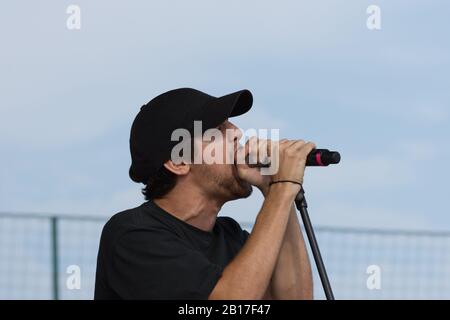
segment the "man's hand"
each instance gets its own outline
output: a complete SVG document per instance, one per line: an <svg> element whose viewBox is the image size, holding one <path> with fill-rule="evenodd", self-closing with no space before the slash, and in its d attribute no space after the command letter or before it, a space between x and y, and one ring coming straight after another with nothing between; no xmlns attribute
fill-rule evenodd
<svg viewBox="0 0 450 320"><path fill-rule="evenodd" d="M314 143L310 142L307 143L302 140L291 140L283 139L279 141L266 140L253 137L247 141L244 147L245 156L255 159L260 163L267 159L261 159L261 154L266 154L269 158L276 159L271 155L272 146L275 142L279 145L273 149L279 152L279 164L278 171L272 176L266 175L262 175L259 168L250 167L246 164L237 164L238 173L239 177L260 189L265 197L268 192L270 182L280 180L293 180L303 184L303 178L307 155L316 147Z"/></svg>
<svg viewBox="0 0 450 320"><path fill-rule="evenodd" d="M259 168L251 167L246 164L237 164L238 174L240 178L248 182L252 185L256 187L266 196L269 190L270 176L266 175L262 175ZM261 161L258 156L260 150L266 150L268 156L270 156L271 148L271 140L257 139L256 137L252 137L246 142L245 146L240 148L244 148L245 159L250 156Z"/></svg>

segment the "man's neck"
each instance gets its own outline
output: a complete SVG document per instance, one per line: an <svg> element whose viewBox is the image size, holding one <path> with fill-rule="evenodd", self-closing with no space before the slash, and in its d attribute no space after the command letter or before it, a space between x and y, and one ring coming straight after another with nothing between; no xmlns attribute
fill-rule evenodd
<svg viewBox="0 0 450 320"><path fill-rule="evenodd" d="M210 232L213 228L219 211L222 207L223 203L199 194L198 192L183 191L182 193L177 190L173 190L163 198L152 200L161 208L179 219L184 221L189 224L204 231Z"/></svg>

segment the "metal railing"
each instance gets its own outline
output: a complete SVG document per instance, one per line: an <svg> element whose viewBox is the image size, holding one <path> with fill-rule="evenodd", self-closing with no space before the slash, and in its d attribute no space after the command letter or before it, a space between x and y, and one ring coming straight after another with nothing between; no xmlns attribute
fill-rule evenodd
<svg viewBox="0 0 450 320"><path fill-rule="evenodd" d="M337 299L410 299L423 298L450 299L450 232L401 230L369 229L315 226L316 234L335 294ZM92 299L95 281L96 258L101 231L108 218L91 216L17 213L0 213L0 299ZM68 267L74 265L80 268L81 288L71 288L67 284L69 276ZM316 273L315 298L324 298ZM240 226L250 230L253 224L243 222ZM374 286L369 283L373 276L380 277ZM379 274L369 273L378 268Z"/></svg>

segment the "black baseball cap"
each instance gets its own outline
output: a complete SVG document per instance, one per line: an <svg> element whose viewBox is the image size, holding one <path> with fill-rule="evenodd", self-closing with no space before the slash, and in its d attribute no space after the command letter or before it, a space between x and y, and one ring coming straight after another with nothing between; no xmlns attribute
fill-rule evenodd
<svg viewBox="0 0 450 320"><path fill-rule="evenodd" d="M216 127L228 118L241 115L250 110L254 98L249 90L242 90L220 97L215 97L195 89L189 88L180 88L163 93L141 107L132 124L130 136L130 149L132 162L129 171L130 178L136 182L146 183L151 175L157 172L170 157L172 148L180 141L171 141L172 132L179 128L187 129L193 136L194 121L202 121L202 131Z"/></svg>

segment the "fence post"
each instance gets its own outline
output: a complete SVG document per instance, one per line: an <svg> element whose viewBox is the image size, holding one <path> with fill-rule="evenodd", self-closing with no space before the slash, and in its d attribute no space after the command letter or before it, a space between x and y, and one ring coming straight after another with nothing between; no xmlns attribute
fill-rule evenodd
<svg viewBox="0 0 450 320"><path fill-rule="evenodd" d="M51 246L52 250L51 254L52 272L52 277L53 299L58 301L59 297L59 276L58 253L58 218L54 215L51 219Z"/></svg>

